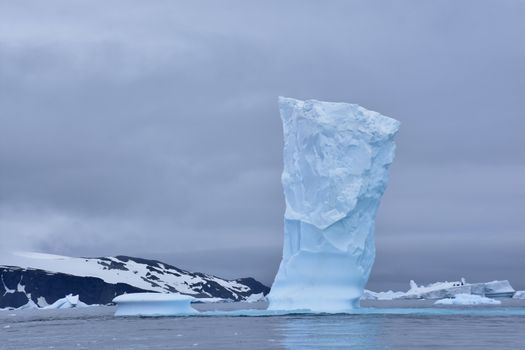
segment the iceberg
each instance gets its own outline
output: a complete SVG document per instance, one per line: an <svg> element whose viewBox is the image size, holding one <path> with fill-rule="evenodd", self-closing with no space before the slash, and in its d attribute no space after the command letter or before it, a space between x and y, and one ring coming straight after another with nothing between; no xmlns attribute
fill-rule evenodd
<svg viewBox="0 0 525 350"><path fill-rule="evenodd" d="M136 293L121 295L113 299L113 302L117 304L117 309L114 316L169 316L190 315L198 312L190 306L191 302L196 298L176 293Z"/></svg>
<svg viewBox="0 0 525 350"><path fill-rule="evenodd" d="M38 303L36 303L31 299L29 294L29 299L27 303L20 307L16 310L36 309L43 310L68 309L73 308L80 308L93 306L97 306L96 304L90 305L86 304L80 300L78 295L69 294L62 298L57 300L53 303L51 305L47 305L45 298L39 298Z"/></svg>
<svg viewBox="0 0 525 350"><path fill-rule="evenodd" d="M464 277L460 281L444 282L436 282L425 286L423 285L418 286L416 282L412 280L410 282L410 289L406 292L395 292L391 291L385 292L375 292L366 290L360 300L384 300L407 299L425 299L429 300L434 299L452 298L456 295L461 294L469 294L483 296L491 298L511 298L516 293L508 280L497 280L489 282L475 283L467 283Z"/></svg>
<svg viewBox="0 0 525 350"><path fill-rule="evenodd" d="M254 303L267 300L264 294L265 293L260 293L256 294L253 294L245 299L244 301L248 303Z"/></svg>
<svg viewBox="0 0 525 350"><path fill-rule="evenodd" d="M481 294L488 297L507 297L511 298L515 294L515 290L510 284L508 280L495 280L495 281L483 283L473 284L473 294ZM482 288L482 292L480 293L475 292Z"/></svg>
<svg viewBox="0 0 525 350"><path fill-rule="evenodd" d="M514 294L513 298L516 299L524 299L525 301L525 291L518 291Z"/></svg>
<svg viewBox="0 0 525 350"><path fill-rule="evenodd" d="M375 292L368 290L365 289L361 297L361 300L389 300L400 299L406 294L403 292L396 291L389 290L385 292Z"/></svg>
<svg viewBox="0 0 525 350"><path fill-rule="evenodd" d="M283 257L268 298L270 310L307 310L315 312L344 312L357 308L375 258L374 225L377 210L388 181L388 169L394 158L395 148L394 138L400 125L398 121L354 104L326 102L311 100L302 101L290 98L280 97L279 104L284 136L284 166L282 181L286 204L284 219L284 234Z"/></svg>
<svg viewBox="0 0 525 350"><path fill-rule="evenodd" d="M451 298L446 298L438 300L433 304L437 305L500 305L501 301L485 297L479 295L465 294L458 294Z"/></svg>
<svg viewBox="0 0 525 350"><path fill-rule="evenodd" d="M43 307L43 309L65 309L82 307L97 306L95 305L88 305L84 303L80 300L78 295L74 295L70 294L60 299L53 303L53 304Z"/></svg>

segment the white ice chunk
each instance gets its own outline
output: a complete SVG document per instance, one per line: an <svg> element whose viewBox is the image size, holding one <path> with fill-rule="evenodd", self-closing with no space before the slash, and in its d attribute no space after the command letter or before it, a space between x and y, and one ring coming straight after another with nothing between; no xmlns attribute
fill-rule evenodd
<svg viewBox="0 0 525 350"><path fill-rule="evenodd" d="M361 296L361 300L392 300L401 298L406 294L403 292L398 291L396 292L391 290L384 292L375 292L368 290L365 289L363 295Z"/></svg>
<svg viewBox="0 0 525 350"><path fill-rule="evenodd" d="M37 302L38 306L41 307L45 307L49 306L45 298L41 296L42 297L38 297Z"/></svg>
<svg viewBox="0 0 525 350"><path fill-rule="evenodd" d="M117 308L115 316L165 316L188 315L198 312L189 305L195 298L185 295L178 294L146 293L135 293L133 294L127 294L116 297L113 302L117 304Z"/></svg>
<svg viewBox="0 0 525 350"><path fill-rule="evenodd" d="M80 301L78 295L74 295L70 294L60 299L48 306L44 307L44 309L65 309L77 307L87 307L88 305Z"/></svg>
<svg viewBox="0 0 525 350"><path fill-rule="evenodd" d="M440 305L485 305L483 304L497 305L501 304L501 301L485 297L479 295L465 294L458 294L453 298L447 298L438 300L433 304Z"/></svg>
<svg viewBox="0 0 525 350"><path fill-rule="evenodd" d="M525 299L525 291L516 291L513 297L515 299Z"/></svg>
<svg viewBox="0 0 525 350"><path fill-rule="evenodd" d="M27 296L29 300L26 304L18 308L18 310L29 309L39 309L46 310L61 309L78 308L82 307L97 306L95 305L88 305L81 301L80 300L78 295L74 295L70 294L63 298L59 299L50 305L48 305L46 299L42 297L37 298L38 303L33 302L29 293Z"/></svg>
<svg viewBox="0 0 525 350"><path fill-rule="evenodd" d="M264 293L260 292L262 293L252 294L243 301L250 303L253 303L265 300L266 299Z"/></svg>
<svg viewBox="0 0 525 350"><path fill-rule="evenodd" d="M65 309L81 307L85 307L90 306L80 301L78 295L74 295L70 294L54 302L53 304L43 307L43 309Z"/></svg>
<svg viewBox="0 0 525 350"><path fill-rule="evenodd" d="M369 111L355 104L324 102L313 100L302 101L289 98L280 97L279 102L284 135L284 166L282 180L286 203L283 259L269 295L269 310L292 310L305 309L317 312L342 312L357 307L375 257L374 224L377 209L388 180L388 169L394 157L395 146L394 139L399 127L399 122L375 112Z"/></svg>

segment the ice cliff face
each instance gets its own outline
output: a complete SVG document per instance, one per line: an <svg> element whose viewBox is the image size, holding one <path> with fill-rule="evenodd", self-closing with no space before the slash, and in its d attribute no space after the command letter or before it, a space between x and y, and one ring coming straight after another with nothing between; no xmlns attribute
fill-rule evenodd
<svg viewBox="0 0 525 350"><path fill-rule="evenodd" d="M339 312L352 309L357 306L370 272L375 257L374 230L375 215L388 180L388 169L393 160L395 148L394 139L400 122L354 104L324 102L313 100L302 101L289 98L280 97L279 102L284 134L284 168L282 179L286 203L283 258L269 296L269 308L275 310L289 310L306 309L317 312Z"/></svg>

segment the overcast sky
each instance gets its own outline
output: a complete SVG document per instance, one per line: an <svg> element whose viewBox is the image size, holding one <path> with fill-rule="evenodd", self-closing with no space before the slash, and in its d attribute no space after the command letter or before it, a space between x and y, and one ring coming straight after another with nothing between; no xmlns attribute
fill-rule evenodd
<svg viewBox="0 0 525 350"><path fill-rule="evenodd" d="M280 177L282 166L282 133L277 105L277 95L356 103L401 121L397 157L391 171L391 181L378 214L376 263L368 287L374 289L407 289L409 278L421 283L464 277L474 282L508 278L515 287L525 289L525 2L520 0L466 1L140 1L0 1L0 250L22 249L71 255L94 256L123 254L161 259L183 268L232 277L253 276L271 285L281 257L284 206Z"/></svg>

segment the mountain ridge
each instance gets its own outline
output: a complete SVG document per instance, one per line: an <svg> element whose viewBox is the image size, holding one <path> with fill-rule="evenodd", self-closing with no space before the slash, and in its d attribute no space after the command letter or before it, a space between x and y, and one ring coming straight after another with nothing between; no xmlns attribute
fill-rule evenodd
<svg viewBox="0 0 525 350"><path fill-rule="evenodd" d="M116 296L126 293L146 292L169 293L178 293L199 298L218 298L235 301L244 301L254 294L267 295L269 288L253 278L224 279L216 276L200 272L191 272L160 261L122 255L111 257L79 258L37 253L16 253L9 258L0 260L0 308L23 306L31 300L40 307L48 305L69 294L79 295L80 300L87 304L108 304Z"/></svg>

